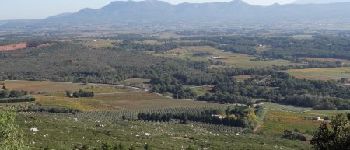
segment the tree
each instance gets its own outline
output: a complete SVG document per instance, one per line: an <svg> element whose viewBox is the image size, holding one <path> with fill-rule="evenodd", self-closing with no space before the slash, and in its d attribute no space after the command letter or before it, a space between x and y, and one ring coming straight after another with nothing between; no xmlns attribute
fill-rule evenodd
<svg viewBox="0 0 350 150"><path fill-rule="evenodd" d="M120 144L116 144L113 148L113 150L125 150L125 148L123 144L119 143Z"/></svg>
<svg viewBox="0 0 350 150"><path fill-rule="evenodd" d="M65 93L67 97L73 97L73 95L71 91L66 91Z"/></svg>
<svg viewBox="0 0 350 150"><path fill-rule="evenodd" d="M339 114L334 117L329 125L325 123L322 123L319 128L315 133L311 142L315 149L320 150L341 150L350 149L350 125L349 118L347 115L343 114Z"/></svg>
<svg viewBox="0 0 350 150"><path fill-rule="evenodd" d="M186 150L195 150L195 147L194 149L191 145L187 147Z"/></svg>
<svg viewBox="0 0 350 150"><path fill-rule="evenodd" d="M129 150L135 150L136 149L132 144L131 147L130 146Z"/></svg>
<svg viewBox="0 0 350 150"><path fill-rule="evenodd" d="M151 148L150 148L149 144L146 143L144 146L144 150L151 150Z"/></svg>
<svg viewBox="0 0 350 150"><path fill-rule="evenodd" d="M106 143L102 143L101 148L101 150L111 150L112 148L110 144Z"/></svg>
<svg viewBox="0 0 350 150"><path fill-rule="evenodd" d="M11 93L7 90L1 90L0 93L0 98L8 98L10 94Z"/></svg>
<svg viewBox="0 0 350 150"><path fill-rule="evenodd" d="M298 132L297 130L293 132L294 131L285 130L282 136L282 138L290 139L291 140L295 140L306 141L307 139L304 135Z"/></svg>
<svg viewBox="0 0 350 150"><path fill-rule="evenodd" d="M77 144L79 145L75 145L73 148L73 150L89 150L89 146L84 144L85 145Z"/></svg>
<svg viewBox="0 0 350 150"><path fill-rule="evenodd" d="M1 111L0 112L0 149L3 150L21 150L26 149L26 148L23 141L23 135L19 128L16 124L15 121L16 115L14 111L10 110L3 110Z"/></svg>

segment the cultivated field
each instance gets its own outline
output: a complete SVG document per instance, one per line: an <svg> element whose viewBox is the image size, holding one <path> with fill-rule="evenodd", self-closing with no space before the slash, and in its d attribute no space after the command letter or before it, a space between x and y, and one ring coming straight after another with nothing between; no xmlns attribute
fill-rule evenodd
<svg viewBox="0 0 350 150"><path fill-rule="evenodd" d="M27 44L25 43L19 43L17 44L12 44L0 46L0 52L3 51L11 51L21 49L23 49L27 47Z"/></svg>
<svg viewBox="0 0 350 150"><path fill-rule="evenodd" d="M176 108L186 107L187 108L216 107L224 107L227 105L221 104L210 104L203 102L188 100L176 100L154 93L150 93L140 89L128 87L99 84L88 84L86 85L78 83L60 82L38 81L5 81L5 86L10 89L30 91L36 99L36 103L45 106L56 106L65 107L73 109L77 109L83 111L109 111L132 110L138 110ZM65 96L65 91L76 91L82 89L89 91L93 91L96 95L92 98L70 98ZM127 82L136 81L136 79L131 79Z"/></svg>
<svg viewBox="0 0 350 150"><path fill-rule="evenodd" d="M46 148L69 149L76 145L81 145L85 144L90 145L90 148L98 148L102 143L117 144L121 143L127 147L133 146L137 149L142 149L145 143L149 144L153 149L184 149L190 146L196 149L233 149L265 149L285 149L289 150L296 149L310 149L311 147L307 142L288 140L281 138L284 130L298 131L307 135L309 139L314 131L321 122L309 118L318 117L332 116L336 113L344 112L346 111L316 111L306 108L300 108L267 103L263 105L266 111L265 115L262 119L262 124L255 134L246 132L239 128L203 124L199 123L179 124L175 122L165 123L157 122L129 121L118 120L110 118L114 113L93 112L76 114L54 114L36 113L32 114L24 113L19 115L18 123L25 132L26 142L33 148L37 148L41 149ZM36 127L39 131L34 133L28 129ZM103 118L109 117L108 120Z"/></svg>
<svg viewBox="0 0 350 150"><path fill-rule="evenodd" d="M343 59L329 58L305 58L305 60L312 61L327 62L338 62L343 64L344 65L349 65L350 63L350 61L348 60Z"/></svg>
<svg viewBox="0 0 350 150"><path fill-rule="evenodd" d="M99 118L94 118L94 120L85 120L71 115L57 115L57 116L42 114L35 114L31 115L28 114L24 115L20 115L18 123L25 132L26 143L30 143L31 148L36 149L52 148L59 149L70 149L76 145L89 145L89 148L101 148L102 143L117 144L122 144L126 149L132 146L139 150L143 149L145 142L153 149L185 149L189 147L196 149L211 149L215 150L230 149L256 149L267 150L276 148L289 150L296 149L310 149L309 145L296 141L287 140L276 137L246 133L242 133L240 129L229 127L192 123L187 124L169 123L162 123L135 121L125 121L109 122L99 121ZM40 131L34 133L28 130L35 127Z"/></svg>
<svg viewBox="0 0 350 150"><path fill-rule="evenodd" d="M96 39L83 39L79 42L83 45L91 48L97 48L95 49L102 48L111 48L120 41L114 40L97 39Z"/></svg>
<svg viewBox="0 0 350 150"><path fill-rule="evenodd" d="M180 58L184 59L188 59L196 61L209 61L209 59L211 59L215 61L219 61L224 62L227 66L241 68L260 68L276 66L280 66L297 65L295 64L285 60L268 60L264 61L258 60L254 60L256 59L255 57L243 54L232 53L230 52L225 52L221 50L212 47L206 46L196 46L192 47L186 47L174 49L162 54L154 54L158 56L171 57ZM220 67L220 65L216 66L212 66L215 67Z"/></svg>
<svg viewBox="0 0 350 150"><path fill-rule="evenodd" d="M317 68L299 69L294 69L288 70L288 73L295 77L300 78L308 79L313 80L338 80L342 78L350 78L350 68L348 67L343 67L341 68Z"/></svg>
<svg viewBox="0 0 350 150"><path fill-rule="evenodd" d="M320 125L320 121L312 120L316 117L331 117L337 113L350 112L350 111L323 111L313 110L309 108L301 108L268 103L263 104L264 110L264 114L258 118L260 124L256 129L255 135L247 129L191 122L187 124L180 124L175 121L166 123L158 122L151 122L135 121L139 112L177 112L194 111L210 109L217 109L224 110L229 106L234 106L227 104L219 104L200 102L189 100L176 100L153 93L148 93L141 89L111 85L95 84L87 84L41 81L5 81L5 86L10 89L25 90L31 91L37 100L35 103L44 106L73 108L83 111L75 114L61 114L25 112L19 113L17 121L24 133L26 142L33 149L43 149L47 148L64 149L70 149L78 145L88 145L92 148L100 148L102 143L117 144L122 144L128 148L132 146L138 149L142 149L145 143L149 144L153 149L185 149L189 147L197 149L245 149L284 149L288 150L297 149L310 149L311 147L308 142L294 141L281 138L284 130L298 131L306 135L309 139L315 130ZM74 90L82 89L96 92L94 98L69 98L64 95L65 90ZM124 81L130 83L143 83L149 81L146 79L135 78ZM199 93L211 87L192 87ZM37 128L39 131L30 131L30 128ZM122 120L123 116L130 120Z"/></svg>

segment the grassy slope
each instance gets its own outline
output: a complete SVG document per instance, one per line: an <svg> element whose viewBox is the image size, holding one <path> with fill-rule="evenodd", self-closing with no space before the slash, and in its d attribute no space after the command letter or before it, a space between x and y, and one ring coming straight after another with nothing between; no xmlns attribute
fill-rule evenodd
<svg viewBox="0 0 350 150"><path fill-rule="evenodd" d="M30 113L20 113L18 122L25 134L26 142L33 149L46 147L60 149L68 149L77 144L88 144L94 147L98 146L103 142L113 143L118 143L122 142L126 145L134 145L140 150L144 143L148 143L155 149L179 149L191 145L196 148L225 149L310 149L308 142L303 142L287 140L281 138L284 130L298 130L303 133L311 135L315 129L319 126L320 122L311 120L304 118L331 116L337 113L350 111L318 111L305 108L300 108L268 103L264 104L265 108L265 116L260 119L262 124L255 134L247 133L241 133L240 129L228 127L200 124L154 123L150 122L130 121L121 121L119 118L123 115L131 115L135 116L138 112L143 111L155 112L161 109L172 111L178 111L192 109L215 108L225 109L228 105L202 103L185 100L174 100L136 90L113 88L106 85L94 85L94 89L89 85L84 85L69 83L43 82L15 81L6 81L6 85L15 89L32 89L35 93L39 93L43 90L47 90L45 94L36 94L38 99L37 103L44 105L57 106L62 106L81 109L87 111L76 115L60 114ZM93 98L89 98L75 99L65 98L63 92L66 88L76 89L83 88L96 91L97 96ZM33 127L37 127L40 131L35 133L28 130ZM145 133L150 133L150 136L146 136ZM102 123L105 127L99 127ZM115 93L105 93L106 91ZM111 112L103 112L107 110ZM61 87L61 84L66 85Z"/></svg>
<svg viewBox="0 0 350 150"><path fill-rule="evenodd" d="M103 142L114 144L117 143L122 143L125 145L134 145L138 149L142 149L144 143L150 144L153 149L180 149L183 147L194 146L195 148L222 149L273 149L277 148L290 149L308 149L309 145L299 142L285 140L278 137L274 137L266 135L242 134L241 132L238 136L236 129L233 128L199 124L189 124L159 123L132 121L104 122L98 123L93 121L80 119L76 121L72 118L75 116L56 116L41 114L30 115L28 114L22 114L18 120L21 127L25 132L26 142L30 145L32 149L45 147L59 149L68 149L77 144L86 144L92 147L97 147ZM28 130L33 127L37 127L39 131L34 133ZM105 127L98 127L101 123ZM150 136L145 135L149 132Z"/></svg>
<svg viewBox="0 0 350 150"><path fill-rule="evenodd" d="M326 116L331 117L338 113L349 113L350 110L313 110L309 108L303 108L290 106L286 106L277 104L265 103L266 111L266 115L264 119L264 123L260 133L271 135L280 135L285 130L294 130L296 129L303 133L308 134L313 134L314 130L319 126L321 122L319 121L312 120L312 118L318 117L322 118Z"/></svg>

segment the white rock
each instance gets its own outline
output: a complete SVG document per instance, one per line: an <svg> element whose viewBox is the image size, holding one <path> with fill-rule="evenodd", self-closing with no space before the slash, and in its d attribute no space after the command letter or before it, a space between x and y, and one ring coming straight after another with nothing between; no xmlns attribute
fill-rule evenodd
<svg viewBox="0 0 350 150"><path fill-rule="evenodd" d="M34 132L38 132L39 131L38 128L34 127L29 129L31 130L30 131Z"/></svg>

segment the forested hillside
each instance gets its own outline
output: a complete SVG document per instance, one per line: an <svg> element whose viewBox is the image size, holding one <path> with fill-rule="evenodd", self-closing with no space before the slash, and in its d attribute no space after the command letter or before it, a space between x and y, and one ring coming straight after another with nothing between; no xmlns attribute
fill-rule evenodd
<svg viewBox="0 0 350 150"><path fill-rule="evenodd" d="M0 69L2 80L46 80L72 82L118 84L122 81L131 78L141 78L150 79L150 91L164 94L169 93L175 99L196 99L202 101L225 103L241 103L245 104L256 103L265 101L304 107L312 107L316 109L349 109L350 88L333 81L312 81L295 78L282 71L291 68L326 67L340 67L347 65L340 59L348 59L348 46L350 42L347 38L318 36L306 39L297 39L290 37L238 37L234 36L224 37L190 37L168 40L153 38L143 38L128 36L112 38L114 42L110 40L112 46L98 48L89 46L89 42L79 40L62 42L56 41L49 42L49 46L41 47L33 47L13 52L1 52ZM230 66L225 55L232 53L242 53L256 57L250 60L251 64L278 59L287 60L295 63L290 65L278 66L272 66L264 68L239 68ZM185 59L179 58L181 51L174 50L193 46L192 56ZM214 51L201 51L201 46L210 46L228 52L224 55ZM306 58L335 58L340 60L333 62L311 61ZM203 93L196 92L191 86L207 86L213 87ZM236 76L251 76L243 81L237 81ZM176 52L168 55L172 51Z"/></svg>

